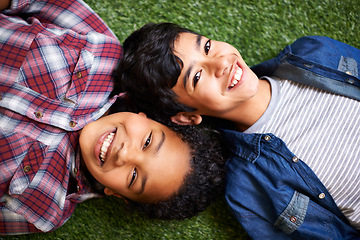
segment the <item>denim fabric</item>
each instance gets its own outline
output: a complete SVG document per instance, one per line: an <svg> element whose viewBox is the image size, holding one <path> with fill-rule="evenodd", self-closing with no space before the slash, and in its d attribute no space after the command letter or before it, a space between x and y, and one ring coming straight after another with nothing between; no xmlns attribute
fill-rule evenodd
<svg viewBox="0 0 360 240"><path fill-rule="evenodd" d="M235 216L252 239L360 239L360 232L353 228L339 209L325 187L310 168L290 151L282 140L271 134L247 134L227 129L221 129L231 155L227 164L228 173L226 187L226 199ZM327 37L312 36L300 38L291 45L286 47L277 57L252 67L253 71L259 76L275 76L309 85L325 90L360 100L360 83L358 74L360 70L360 50Z"/></svg>
<svg viewBox="0 0 360 240"><path fill-rule="evenodd" d="M226 167L228 171L226 189L226 199L235 216L252 239L353 239L360 238L360 233L350 226L346 218L338 208L327 190L309 167L290 152L283 141L272 134L246 134L235 131L222 129L222 133L230 150L230 157Z"/></svg>
<svg viewBox="0 0 360 240"><path fill-rule="evenodd" d="M360 72L360 50L354 47L327 37L321 36L307 36L296 40L292 45L288 46L274 58L259 64L252 67L252 69L259 77L264 76L275 76L316 87L324 90L349 97L355 99L360 100L360 82L358 73Z"/></svg>
<svg viewBox="0 0 360 240"><path fill-rule="evenodd" d="M275 226L278 226L284 233L289 234L290 234L300 227L300 226L304 221L306 214L309 202L309 197L296 191L295 192L290 202L286 208L280 215L275 223Z"/></svg>

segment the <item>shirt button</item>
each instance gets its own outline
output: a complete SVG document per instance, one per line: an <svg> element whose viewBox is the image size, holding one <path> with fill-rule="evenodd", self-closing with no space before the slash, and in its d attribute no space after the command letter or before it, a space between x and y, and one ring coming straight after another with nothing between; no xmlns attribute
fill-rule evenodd
<svg viewBox="0 0 360 240"><path fill-rule="evenodd" d="M35 114L36 118L42 118L43 114L41 111L36 111Z"/></svg>
<svg viewBox="0 0 360 240"><path fill-rule="evenodd" d="M82 77L82 73L81 72L77 72L76 75L76 76L78 79Z"/></svg>
<svg viewBox="0 0 360 240"><path fill-rule="evenodd" d="M77 186L77 190L79 193L80 189L80 186L78 184Z"/></svg>
<svg viewBox="0 0 360 240"><path fill-rule="evenodd" d="M77 174L78 170L77 168L74 168L74 173Z"/></svg>
<svg viewBox="0 0 360 240"><path fill-rule="evenodd" d="M26 167L25 165L23 169L25 173L28 173L31 169L32 168L28 165L26 165Z"/></svg>
<svg viewBox="0 0 360 240"><path fill-rule="evenodd" d="M294 223L297 221L297 218L293 216L291 216L290 219L291 222Z"/></svg>
<svg viewBox="0 0 360 240"><path fill-rule="evenodd" d="M304 63L303 65L307 68L309 68L309 69L313 68L313 65L312 64L308 64Z"/></svg>
<svg viewBox="0 0 360 240"><path fill-rule="evenodd" d="M324 193L320 193L318 197L321 199L324 199L325 198L325 194Z"/></svg>
<svg viewBox="0 0 360 240"><path fill-rule="evenodd" d="M356 82L352 79L346 79L345 81L351 84L354 84Z"/></svg>
<svg viewBox="0 0 360 240"><path fill-rule="evenodd" d="M72 121L70 121L69 124L70 127L74 128L76 126L76 122Z"/></svg>
<svg viewBox="0 0 360 240"><path fill-rule="evenodd" d="M272 139L271 138L269 135L265 135L264 138L267 142L268 141Z"/></svg>
<svg viewBox="0 0 360 240"><path fill-rule="evenodd" d="M292 159L293 162L297 163L299 160L300 159L296 156L295 155Z"/></svg>

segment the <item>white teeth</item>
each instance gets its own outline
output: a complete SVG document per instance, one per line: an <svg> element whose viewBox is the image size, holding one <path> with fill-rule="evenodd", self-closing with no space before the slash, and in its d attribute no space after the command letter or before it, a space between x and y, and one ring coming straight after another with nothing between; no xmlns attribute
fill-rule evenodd
<svg viewBox="0 0 360 240"><path fill-rule="evenodd" d="M101 147L99 155L101 161L104 162L104 160L106 156L108 148L112 142L114 138L115 134L116 133L110 133L105 139Z"/></svg>
<svg viewBox="0 0 360 240"><path fill-rule="evenodd" d="M243 72L241 68L239 67L238 66L234 75L234 79L231 83L230 87L229 87L230 89L234 87L240 80Z"/></svg>
<svg viewBox="0 0 360 240"><path fill-rule="evenodd" d="M239 81L241 77L242 73L242 71L238 71L234 74L236 75L234 76L237 81ZM241 69L240 68L240 70L241 70Z"/></svg>

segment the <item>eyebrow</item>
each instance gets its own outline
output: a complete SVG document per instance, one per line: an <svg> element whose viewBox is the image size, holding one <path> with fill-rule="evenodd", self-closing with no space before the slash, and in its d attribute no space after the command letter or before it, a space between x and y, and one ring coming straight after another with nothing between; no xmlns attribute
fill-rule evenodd
<svg viewBox="0 0 360 240"><path fill-rule="evenodd" d="M187 81L189 78L189 76L192 70L193 66L191 65L187 70L184 76L183 81L184 88L186 89ZM201 44L202 37L201 35L197 35L196 41L195 43L195 47L196 51L199 51Z"/></svg>
<svg viewBox="0 0 360 240"><path fill-rule="evenodd" d="M145 189L145 187L147 180L147 176L144 176L142 180L141 188L140 189L137 194L139 194L139 195L143 193Z"/></svg>
<svg viewBox="0 0 360 240"><path fill-rule="evenodd" d="M161 133L162 131L162 136L160 141L156 148L155 155L157 155L158 154L166 139L165 133L162 130ZM145 175L142 180L141 187L137 194L139 194L139 195L143 193L144 192L147 180L147 175Z"/></svg>
<svg viewBox="0 0 360 240"><path fill-rule="evenodd" d="M157 155L159 152L166 139L165 133L162 131L161 130L162 133L162 137L158 145L157 145L155 154Z"/></svg>

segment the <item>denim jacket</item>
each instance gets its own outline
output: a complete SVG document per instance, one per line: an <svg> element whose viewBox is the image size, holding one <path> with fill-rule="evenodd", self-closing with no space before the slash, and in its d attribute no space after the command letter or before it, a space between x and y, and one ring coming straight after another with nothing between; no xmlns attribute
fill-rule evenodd
<svg viewBox="0 0 360 240"><path fill-rule="evenodd" d="M290 151L282 140L272 134L247 134L223 128L223 135L230 150L230 157L227 164L228 172L226 188L226 200L238 220L252 239L360 239L360 232L353 228L342 213L325 187L310 168ZM360 65L360 50L327 37L312 36L300 38L291 45L286 47L277 57L257 65L251 69L259 76L275 76L310 85L325 90L360 100L360 83L358 74Z"/></svg>

